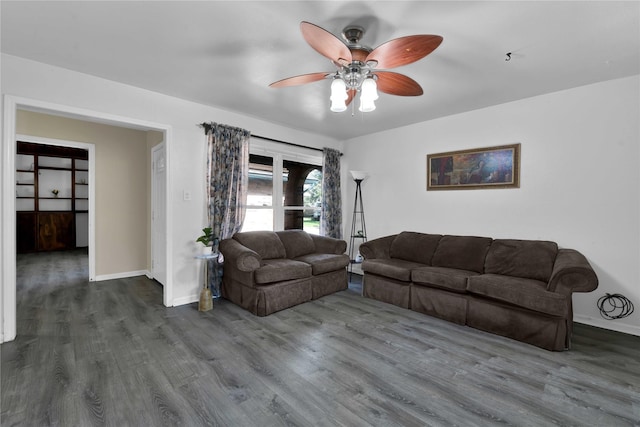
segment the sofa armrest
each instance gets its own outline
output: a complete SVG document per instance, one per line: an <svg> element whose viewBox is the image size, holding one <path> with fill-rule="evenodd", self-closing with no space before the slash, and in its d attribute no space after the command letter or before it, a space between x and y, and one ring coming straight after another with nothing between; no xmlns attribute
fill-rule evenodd
<svg viewBox="0 0 640 427"><path fill-rule="evenodd" d="M261 264L261 257L254 251L241 244L237 241L231 238L220 241L219 250L224 255L226 264L233 264L239 271L248 272L253 271L259 268Z"/></svg>
<svg viewBox="0 0 640 427"><path fill-rule="evenodd" d="M396 238L397 234L374 239L363 243L359 246L359 251L362 256L366 259L378 259L382 258L389 259L390 257L390 248L393 241Z"/></svg>
<svg viewBox="0 0 640 427"><path fill-rule="evenodd" d="M555 262L551 277L549 281L547 289L552 292L560 293L565 295L569 295L573 292L589 292L595 290L598 285L598 279L595 272L584 255L577 251L572 249L559 249Z"/></svg>
<svg viewBox="0 0 640 427"><path fill-rule="evenodd" d="M310 234L314 242L316 250L316 253L339 254L344 254L346 251L347 245L346 241L330 237Z"/></svg>

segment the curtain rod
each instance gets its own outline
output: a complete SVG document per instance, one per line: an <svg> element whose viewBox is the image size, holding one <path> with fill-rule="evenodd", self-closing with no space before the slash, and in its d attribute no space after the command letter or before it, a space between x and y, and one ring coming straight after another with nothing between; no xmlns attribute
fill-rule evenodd
<svg viewBox="0 0 640 427"><path fill-rule="evenodd" d="M279 143L291 146L318 151L322 152L323 149L312 147L307 146L275 139L258 135L252 134L251 133L251 137L260 139ZM207 123L203 123L199 125L205 129L205 133L211 126ZM344 153L339 153L341 157Z"/></svg>

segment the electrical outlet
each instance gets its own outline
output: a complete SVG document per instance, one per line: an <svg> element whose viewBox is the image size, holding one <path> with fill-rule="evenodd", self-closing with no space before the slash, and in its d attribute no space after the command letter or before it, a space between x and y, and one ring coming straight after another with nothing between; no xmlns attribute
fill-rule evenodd
<svg viewBox="0 0 640 427"><path fill-rule="evenodd" d="M183 193L183 200L188 201L192 200L191 199L191 192L186 190L184 190Z"/></svg>

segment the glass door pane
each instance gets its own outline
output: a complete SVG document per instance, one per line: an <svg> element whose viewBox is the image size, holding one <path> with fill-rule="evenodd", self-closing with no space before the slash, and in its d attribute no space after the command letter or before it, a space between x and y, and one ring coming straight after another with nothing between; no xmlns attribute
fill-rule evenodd
<svg viewBox="0 0 640 427"><path fill-rule="evenodd" d="M322 175L320 166L286 160L283 163L283 192L284 198L283 202L284 210L284 229L302 229L313 234L319 234L319 213L321 197L321 187ZM318 215L314 215L317 211Z"/></svg>
<svg viewBox="0 0 640 427"><path fill-rule="evenodd" d="M255 155L251 155L249 165L248 191L247 200L247 210L243 226L241 231L269 230L273 230L274 226L273 209L273 159L269 157Z"/></svg>

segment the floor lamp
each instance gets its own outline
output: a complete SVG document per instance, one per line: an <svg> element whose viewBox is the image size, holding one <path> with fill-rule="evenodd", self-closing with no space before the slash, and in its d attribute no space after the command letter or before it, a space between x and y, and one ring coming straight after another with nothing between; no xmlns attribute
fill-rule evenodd
<svg viewBox="0 0 640 427"><path fill-rule="evenodd" d="M355 247L355 243L357 240L360 244L367 241L367 235L362 196L361 189L361 183L367 178L368 174L363 171L350 171L353 178L356 183L356 188L354 205L351 229L350 237L349 252L350 263L349 266L349 279L350 281L354 264L360 264L362 260L361 256L354 257Z"/></svg>

